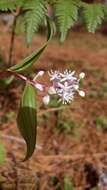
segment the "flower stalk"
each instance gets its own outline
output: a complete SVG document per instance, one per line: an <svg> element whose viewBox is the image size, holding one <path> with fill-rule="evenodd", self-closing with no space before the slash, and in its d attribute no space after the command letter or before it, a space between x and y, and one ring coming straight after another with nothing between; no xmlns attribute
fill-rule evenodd
<svg viewBox="0 0 107 190"><path fill-rule="evenodd" d="M27 77L22 74L9 70L6 71L0 71L0 75L1 79L3 77L13 76L22 80L26 83L30 83L32 86L38 90L43 92L44 93L46 92L45 96L43 96L42 100L45 105L48 105L51 99L52 94L53 95L57 95L59 98L59 102L62 102L62 104L67 104L71 103L74 99L76 92L78 92L78 93L81 97L85 97L85 92L79 89L79 86L80 80L84 78L85 77L85 73L83 73L83 72L79 74L79 76L78 78L75 74L75 71L66 70L62 73L58 71L54 71L48 72L49 78L50 76L51 86L47 86L38 82L37 83L37 78L44 75L44 71L39 71L33 79Z"/></svg>

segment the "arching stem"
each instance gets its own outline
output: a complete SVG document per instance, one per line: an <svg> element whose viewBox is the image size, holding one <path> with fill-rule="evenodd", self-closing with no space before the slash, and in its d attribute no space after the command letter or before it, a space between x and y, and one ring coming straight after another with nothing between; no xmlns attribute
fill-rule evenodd
<svg viewBox="0 0 107 190"><path fill-rule="evenodd" d="M6 78L4 77L14 76L14 77L24 81L24 82L28 82L29 83L33 86L35 87L36 85L36 81L32 80L33 79L28 78L25 76L19 73L13 72L15 71L8 70L6 71L0 71L0 78Z"/></svg>

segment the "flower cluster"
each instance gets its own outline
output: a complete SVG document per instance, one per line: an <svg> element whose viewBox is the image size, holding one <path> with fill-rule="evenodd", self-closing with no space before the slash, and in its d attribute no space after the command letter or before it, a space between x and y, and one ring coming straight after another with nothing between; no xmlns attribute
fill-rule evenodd
<svg viewBox="0 0 107 190"><path fill-rule="evenodd" d="M75 75L75 71L66 70L62 73L58 71L52 71L48 72L50 79L51 83L52 81L52 85L48 90L48 94L43 98L43 102L46 104L48 104L50 100L50 95L55 95L55 94L59 96L59 101L63 103L64 104L72 103L70 102L73 101L75 93L78 92L80 96L84 97L85 95L84 91L79 90L79 84L80 80L84 78L85 76L85 74L84 73L80 73L79 77L77 78Z"/></svg>
<svg viewBox="0 0 107 190"><path fill-rule="evenodd" d="M80 80L84 78L85 76L85 74L83 72L79 74L79 77L76 77L75 75L75 71L67 70L66 70L62 73L58 71L52 71L48 72L50 79L51 83L52 81L52 86L49 86L47 96L46 94L43 98L44 105L45 104L47 105L50 101L50 96L53 95L57 95L59 97L59 101L63 103L61 104L67 104L72 102L70 101L73 101L75 93L78 92L80 96L84 97L86 92L79 90L79 84ZM40 71L35 77L33 80L35 86L38 90L43 91L44 91L45 88L44 85L40 84L41 83L36 82L36 79L44 74L44 71Z"/></svg>

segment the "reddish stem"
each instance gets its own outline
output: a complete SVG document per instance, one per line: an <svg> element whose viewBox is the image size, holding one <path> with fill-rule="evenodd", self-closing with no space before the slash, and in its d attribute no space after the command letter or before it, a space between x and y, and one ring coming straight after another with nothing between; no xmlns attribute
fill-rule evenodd
<svg viewBox="0 0 107 190"><path fill-rule="evenodd" d="M25 76L19 73L17 73L13 71L7 70L9 71L0 71L0 78L8 77L13 75L15 77L29 83L33 86L35 87L36 82L29 78L28 78Z"/></svg>

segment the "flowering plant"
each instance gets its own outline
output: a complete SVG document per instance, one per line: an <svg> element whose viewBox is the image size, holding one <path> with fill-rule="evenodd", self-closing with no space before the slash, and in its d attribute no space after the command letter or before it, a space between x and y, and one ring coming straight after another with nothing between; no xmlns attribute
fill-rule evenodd
<svg viewBox="0 0 107 190"><path fill-rule="evenodd" d="M50 77L50 81L52 81L52 86L48 88L48 93L45 97L44 95L43 102L46 104L48 104L50 100L50 95L58 95L59 97L59 101L63 103L61 104L67 104L71 102L74 98L75 92L78 92L80 96L84 97L85 95L84 91L79 90L79 84L80 80L84 78L85 77L85 73L80 73L79 78L78 78L74 75L75 73L75 71L66 70L62 73L58 71L56 71L52 72L54 71L48 72L48 73Z"/></svg>
<svg viewBox="0 0 107 190"><path fill-rule="evenodd" d="M36 91L38 90L44 93L45 94L42 100L45 105L49 104L50 100L53 95L58 96L59 100L57 100L63 104L68 104L72 102L77 91L79 95L83 97L85 96L85 92L79 89L80 80L84 78L85 77L85 73L80 73L78 77L76 76L75 71L67 70L66 70L62 72L55 70L57 71L48 71L48 75L51 83L49 86L45 86L45 85L38 82L37 81L38 77L44 75L44 71L39 71L35 77L33 79L29 78L23 74L23 71L30 68L33 64L40 56L46 47L51 38L53 34L53 28L49 26L53 24L49 21L48 20L49 27L49 31L48 40L43 47L26 58L20 63L11 67L6 70L4 70L0 71L0 77L12 77L12 79L17 78L23 80L25 83L25 87L20 103L20 105L17 117L17 125L22 135L26 142L27 146L27 151L26 156L24 160L28 159L33 153L35 148L36 140L36 134L37 118L36 113L37 115L36 106Z"/></svg>
<svg viewBox="0 0 107 190"><path fill-rule="evenodd" d="M51 85L47 86L38 82L37 81L38 77L42 76L44 75L44 71L39 71L36 76L32 79L30 79L24 75L15 71L13 71L10 69L6 70L8 71L4 71L0 72L1 77L9 76L13 75L13 76L25 81L26 85L23 93L17 118L17 121L18 127L27 144L28 149L27 150L27 154L25 159L28 159L32 154L35 148L36 138L36 130L35 126L37 126L36 113L36 99L35 94L36 96L36 91L38 90L44 93L45 95L42 100L45 105L48 105L50 101L51 96L56 95L54 96L58 96L59 100L57 100L63 104L68 104L72 102L77 91L79 95L83 97L85 96L85 92L79 89L80 80L84 78L85 77L85 73L80 73L78 77L75 75L75 71L67 70L63 72L57 71L49 71L48 74L50 79ZM31 137L30 141L32 142L29 142L29 137ZM31 143L30 145L28 144Z"/></svg>
<svg viewBox="0 0 107 190"><path fill-rule="evenodd" d="M66 70L62 72L55 70L57 71L48 71L48 77L49 75L51 85L49 86L45 86L44 84L40 84L37 80L38 77L43 75L45 71L40 71L33 79L28 77L24 74L27 69L28 71L39 58L45 49L52 38L55 32L55 26L53 21L50 17L46 16L46 22L48 31L47 40L40 49L37 50L23 60L19 63L15 65L12 66L8 65L8 67L4 70L3 68L0 72L0 78L6 78L6 79L11 81L11 82L16 78L17 78L25 82L25 86L24 91L21 98L18 112L17 117L17 125L26 143L27 147L27 152L24 160L26 160L31 157L35 149L36 142L37 124L37 111L36 92L37 90L41 91L45 94L42 100L45 105L49 104L50 100L53 96L58 96L59 100L57 100L63 104L70 104L74 99L76 92L81 96L83 97L85 96L85 92L79 89L80 84L80 80L84 78L86 74L82 73L84 72L80 73L78 77L76 76L75 71L67 70ZM16 24L16 20L14 20L14 24ZM11 57L12 51L11 53L10 51L10 59ZM13 29L13 33L14 35L14 27ZM12 43L13 41L13 36L12 37ZM12 45L10 49L12 50ZM17 16L14 17L17 18Z"/></svg>

